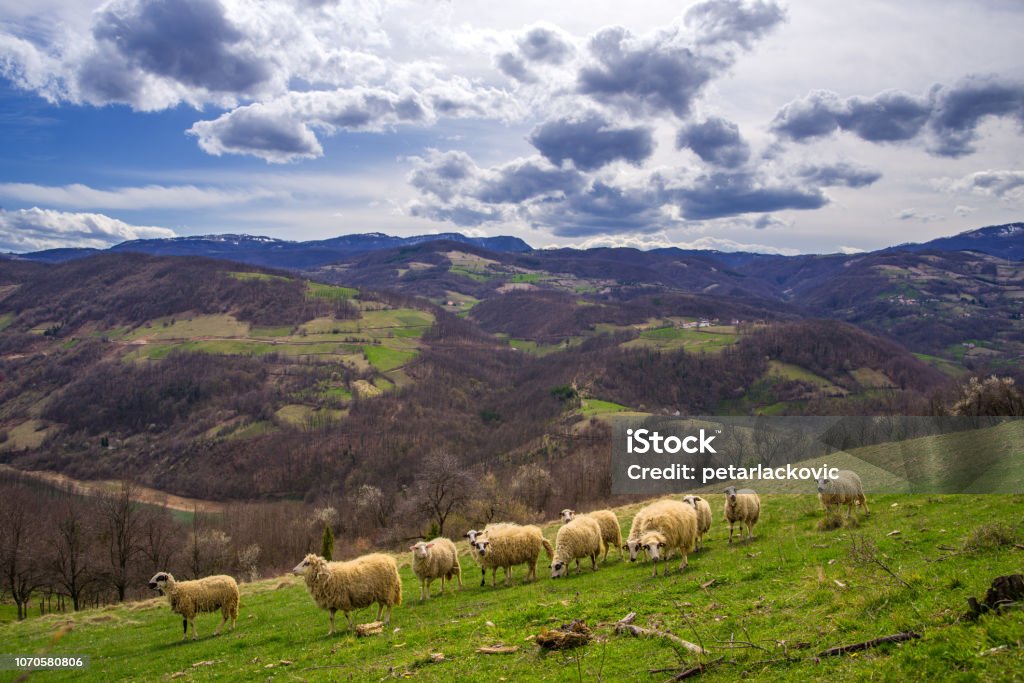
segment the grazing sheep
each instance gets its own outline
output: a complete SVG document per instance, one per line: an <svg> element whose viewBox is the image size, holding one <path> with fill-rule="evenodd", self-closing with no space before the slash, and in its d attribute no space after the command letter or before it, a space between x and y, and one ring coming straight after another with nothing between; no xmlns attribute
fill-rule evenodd
<svg viewBox="0 0 1024 683"><path fill-rule="evenodd" d="M462 584L461 566L458 559L457 549L452 541L446 538L436 538L429 542L419 542L410 547L413 555L412 569L421 582L421 601L430 597L430 584L434 579L441 578L441 595L444 594L445 581L457 577L460 589Z"/></svg>
<svg viewBox="0 0 1024 683"><path fill-rule="evenodd" d="M213 634L218 636L221 629L230 617L232 630L234 630L240 602L239 591L236 581L232 577L224 575L211 576L196 580L177 582L171 573L159 572L151 578L148 584L151 589L158 590L168 597L172 611L183 616L183 640L187 637L188 627L191 622L193 640L197 639L195 617L197 613L221 611L222 621Z"/></svg>
<svg viewBox="0 0 1024 683"><path fill-rule="evenodd" d="M492 586L495 585L497 568L505 568L505 586L510 584L512 566L525 563L528 568L527 581L536 579L536 566L542 547L546 552L549 558L553 557L553 549L549 541L544 538L540 529L533 525L522 526L510 524L486 529L484 534L479 536L474 544L476 551L474 558L480 564L482 573L481 586L485 585L486 570L490 568L492 572Z"/></svg>
<svg viewBox="0 0 1024 683"><path fill-rule="evenodd" d="M606 562L609 550L613 547L618 549L619 559L623 559L623 545L620 525L617 517L612 510L606 509L587 513L587 515L595 519L600 526L605 547L602 562ZM560 512L563 523L568 523L577 516L576 512L570 509L565 509Z"/></svg>
<svg viewBox="0 0 1024 683"><path fill-rule="evenodd" d="M476 539L481 535L485 534L490 531L493 531L505 528L517 527L517 524L504 522L500 522L487 524L483 530L471 529L464 534L464 537L468 539L470 545L475 547Z"/></svg>
<svg viewBox="0 0 1024 683"><path fill-rule="evenodd" d="M650 557L654 565L653 576L657 576L657 564L659 560L665 562L664 576L668 571L668 561L673 551L678 549L683 557L678 569L682 571L688 564L688 554L693 551L698 533L698 524L697 513L691 505L670 499L660 501L649 506L650 510L646 515L639 540L640 545Z"/></svg>
<svg viewBox="0 0 1024 683"><path fill-rule="evenodd" d="M375 553L344 562L329 562L316 554L309 554L292 570L294 574L303 575L308 590L316 605L330 612L330 635L334 633L335 613L339 610L343 611L348 621L349 629L354 628L350 610L367 607L375 602L379 605L376 621L380 621L385 608L387 612L383 623L389 623L393 606L402 605L402 590L396 562L391 556Z"/></svg>
<svg viewBox="0 0 1024 683"><path fill-rule="evenodd" d="M861 479L855 472L848 470L840 470L835 479L821 478L817 484L818 496L825 510L827 516L831 513L832 509L846 504L848 508L848 519L852 516L853 505L863 506L865 514L870 514L868 509Z"/></svg>
<svg viewBox="0 0 1024 683"><path fill-rule="evenodd" d="M640 542L640 538L645 530L649 517L653 514L657 514L666 503L672 503L671 499L663 499L650 504L638 511L634 517L632 522L630 531L623 549L630 553L630 561L635 562L638 551L643 553L643 561L647 561L647 552Z"/></svg>
<svg viewBox="0 0 1024 683"><path fill-rule="evenodd" d="M569 563L575 559L577 574L580 573L580 558L589 556L592 563L592 569L596 571L596 561L604 546L601 527L597 520L589 515L579 515L559 529L556 536L555 549L551 564L551 579L567 575Z"/></svg>
<svg viewBox="0 0 1024 683"><path fill-rule="evenodd" d="M729 544L732 542L733 529L735 522L741 522L747 527L747 540L753 538L752 529L759 519L760 509L760 501L758 495L751 489L742 489L737 491L735 487L730 486L725 490L726 498L724 509L725 517L729 524Z"/></svg>
<svg viewBox="0 0 1024 683"><path fill-rule="evenodd" d="M697 513L698 525L698 534L696 548L703 549L703 537L710 529L713 517L711 508L708 502L700 496L692 495L688 495L683 498L683 502L692 505Z"/></svg>

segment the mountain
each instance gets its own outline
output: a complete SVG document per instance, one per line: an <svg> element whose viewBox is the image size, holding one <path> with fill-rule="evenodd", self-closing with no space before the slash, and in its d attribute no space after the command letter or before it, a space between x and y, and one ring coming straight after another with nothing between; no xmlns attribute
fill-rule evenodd
<svg viewBox="0 0 1024 683"><path fill-rule="evenodd" d="M431 241L442 240L480 247L499 252L527 252L532 248L519 238L506 236L476 238L454 233L401 237L391 236L380 233L369 233L341 236L324 240L297 242L259 236L227 234L127 241L114 246L106 251L140 253L169 256L203 256L271 267L295 269L309 268L331 263L365 252L416 245ZM101 251L93 249L52 249L20 255L18 258L51 263L56 263L91 256Z"/></svg>
<svg viewBox="0 0 1024 683"><path fill-rule="evenodd" d="M961 251L971 251L983 253L1009 260L1018 261L1024 260L1024 223L1018 222L995 226L991 226L964 232L954 236L939 238L923 243L916 244L912 243L897 245L886 250L888 251L909 251L914 252L927 251L938 252Z"/></svg>

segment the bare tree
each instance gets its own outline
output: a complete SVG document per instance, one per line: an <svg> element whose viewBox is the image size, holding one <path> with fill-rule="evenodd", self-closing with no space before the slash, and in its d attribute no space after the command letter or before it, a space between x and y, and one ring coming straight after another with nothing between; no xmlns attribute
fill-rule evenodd
<svg viewBox="0 0 1024 683"><path fill-rule="evenodd" d="M131 578L131 570L133 561L139 551L140 506L133 498L134 486L129 482L123 481L119 492L101 498L99 502L99 513L103 530L103 537L107 544L109 564L108 573L110 584L115 588L119 601L123 601Z"/></svg>
<svg viewBox="0 0 1024 683"><path fill-rule="evenodd" d="M437 523L439 535L444 535L445 522L453 511L464 506L470 497L472 480L468 473L455 456L446 452L438 452L427 456L422 462L421 467L414 481L414 500L419 510Z"/></svg>
<svg viewBox="0 0 1024 683"><path fill-rule="evenodd" d="M82 599L87 590L98 581L99 577L93 556L89 552L93 540L89 532L89 520L85 518L90 508L75 505L73 501L63 500L51 531L51 553L50 568L54 578L55 588L71 599L74 610L78 611L82 606Z"/></svg>
<svg viewBox="0 0 1024 683"><path fill-rule="evenodd" d="M166 571L179 551L182 535L169 510L165 508L148 508L141 511L140 528L140 552L146 563L148 572Z"/></svg>
<svg viewBox="0 0 1024 683"><path fill-rule="evenodd" d="M38 509L33 509L31 496L22 489L13 488L4 493L4 504L0 509L0 578L4 588L16 603L18 620L25 619L32 594L45 584L45 566L43 561L39 530L42 526Z"/></svg>

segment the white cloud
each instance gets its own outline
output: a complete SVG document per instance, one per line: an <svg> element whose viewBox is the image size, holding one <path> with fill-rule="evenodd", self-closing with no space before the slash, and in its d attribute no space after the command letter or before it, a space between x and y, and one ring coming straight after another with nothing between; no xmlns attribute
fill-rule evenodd
<svg viewBox="0 0 1024 683"><path fill-rule="evenodd" d="M113 209L128 210L189 207L193 209L240 204L262 199L286 197L284 192L256 187L242 190L226 190L185 185L171 186L151 185L139 187L124 187L108 190L94 188L83 184L75 184L60 186L49 186L27 183L0 183L0 196L26 203L80 209Z"/></svg>
<svg viewBox="0 0 1024 683"><path fill-rule="evenodd" d="M102 214L61 212L34 208L11 211L0 209L0 250L19 252L68 247L105 248L124 241L138 239L175 237L174 231L161 227L132 225Z"/></svg>

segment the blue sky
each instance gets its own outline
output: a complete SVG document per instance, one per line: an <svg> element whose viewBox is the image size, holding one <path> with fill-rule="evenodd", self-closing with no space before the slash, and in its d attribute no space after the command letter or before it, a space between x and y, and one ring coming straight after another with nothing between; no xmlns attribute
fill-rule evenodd
<svg viewBox="0 0 1024 683"><path fill-rule="evenodd" d="M694 3L548 2L495 3L370 0L116 0L91 6L79 0L0 1L0 251L24 251L61 246L105 246L131 238L235 232L302 240L370 230L406 235L455 230L480 235L513 234L536 246L685 246L789 253L855 251L1022 219L1024 199L1024 64L1017 55L1024 4L1010 0L924 2L717 0Z"/></svg>

